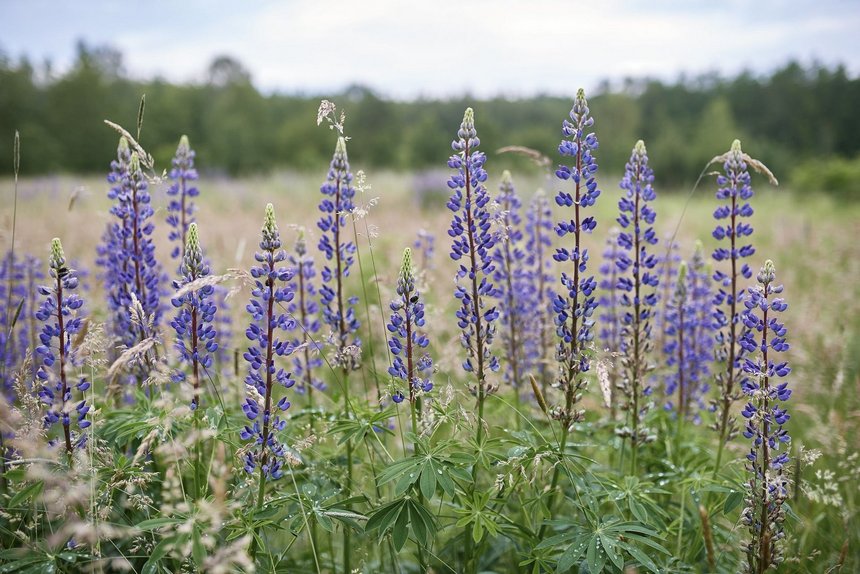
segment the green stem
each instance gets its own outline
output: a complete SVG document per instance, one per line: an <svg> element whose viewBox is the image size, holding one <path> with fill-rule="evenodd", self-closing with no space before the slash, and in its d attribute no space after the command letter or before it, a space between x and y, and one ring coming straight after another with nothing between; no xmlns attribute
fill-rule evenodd
<svg viewBox="0 0 860 574"><path fill-rule="evenodd" d="M563 428L559 446L559 453L560 459L559 463L555 466L551 482L550 491L550 504L548 505L549 517L552 518L554 508L556 503L558 482L561 474L561 468L565 463L565 453L569 432L569 426ZM541 527L538 536L541 540L547 528L545 522Z"/></svg>
<svg viewBox="0 0 860 574"><path fill-rule="evenodd" d="M686 488L683 488L681 496L681 505L679 517L679 527L677 539L676 552L676 557L680 558L682 549L683 532L684 528L686 505Z"/></svg>

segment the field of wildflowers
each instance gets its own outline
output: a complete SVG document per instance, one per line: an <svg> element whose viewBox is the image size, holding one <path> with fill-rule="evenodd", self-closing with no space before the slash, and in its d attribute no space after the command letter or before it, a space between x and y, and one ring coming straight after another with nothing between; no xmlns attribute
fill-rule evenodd
<svg viewBox="0 0 860 574"><path fill-rule="evenodd" d="M460 126L452 125L447 175L364 174L349 163L349 121L330 101L321 104L316 124L331 131L332 160L315 175L282 174L268 179L210 180L198 178L192 142L182 135L171 166L159 166L131 133L122 129L115 158L105 158L107 183L78 178L32 179L16 172L20 153L39 153L15 142L16 179L3 182L6 240L0 272L0 573L85 572L365 572L420 573L609 572L854 572L860 570L860 307L856 286L860 280L860 208L800 189L783 190L765 165L735 139L715 158L704 157L697 188L666 193L650 165L646 141L634 141L627 165L599 166L600 116L580 89L561 125L558 150L525 150L538 166L524 174L493 170L494 150L481 150L479 113L466 108Z"/></svg>

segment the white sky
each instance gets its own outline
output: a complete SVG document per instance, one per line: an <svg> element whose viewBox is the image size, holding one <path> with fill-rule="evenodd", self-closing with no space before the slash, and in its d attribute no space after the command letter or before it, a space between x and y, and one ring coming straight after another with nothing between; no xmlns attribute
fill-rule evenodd
<svg viewBox="0 0 860 574"><path fill-rule="evenodd" d="M50 58L58 70L65 70L73 60L76 40L83 39L90 45L110 44L123 51L126 70L135 77L161 76L176 81L200 80L214 55L233 55L251 71L255 84L266 91L326 93L360 82L390 97L473 95L525 96L537 93L573 94L578 87L592 88L602 79L649 76L672 80L682 72L694 74L716 70L728 76L745 68L764 73L794 57L804 63L846 64L853 75L860 72L860 2L853 0L648 0L338 0L233 1L175 0L77 1L0 0L0 51L14 58L27 54L34 63Z"/></svg>

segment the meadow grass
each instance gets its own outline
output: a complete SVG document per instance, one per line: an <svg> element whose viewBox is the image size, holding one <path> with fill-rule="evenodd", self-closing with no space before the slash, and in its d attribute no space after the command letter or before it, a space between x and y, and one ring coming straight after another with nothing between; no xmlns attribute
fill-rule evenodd
<svg viewBox="0 0 860 574"><path fill-rule="evenodd" d="M783 567L787 572L824 572L837 563L847 542L842 572L860 571L860 527L857 508L860 485L860 244L860 203L842 203L816 191L773 188L761 177L754 176L756 251L750 265L757 270L766 259L774 260L792 306L785 317L791 336L792 390L792 457L799 461L798 491L790 502L788 561ZM385 172L367 175L371 187L355 197L359 207L378 197L366 221L354 227L365 251L367 232L373 236L373 266L368 252L362 251L362 284L352 280L350 290L365 301L359 316L381 337L381 314L393 296L401 255L423 227L437 237L434 269L423 270L431 348L438 371L434 382L441 395L450 383L458 401L467 412L474 401L466 394L451 294L455 265L447 256L449 211L444 208L448 190L440 179L438 194L416 195L414 174ZM286 247L294 243L293 225L308 227L308 245L314 252L320 231L309 224L318 218L320 174L280 173L271 176L237 179L200 179L197 219L214 275L250 267L257 244L262 205L273 203ZM104 320L106 309L95 274L95 250L107 221L107 184L99 177L60 176L48 178L24 178L19 183L17 250L42 256L52 237L61 237L67 254L91 275L82 282L92 286L87 296L93 318ZM717 244L711 236L715 184L708 175L691 196L688 190L663 190L656 180L657 229L661 238L676 234L683 258L691 257L694 240L702 240L708 252ZM670 549L691 539L688 557L705 544L704 525L683 517L696 516L698 506L709 503L707 489L687 497L704 478L675 467L683 495L666 510L682 517L669 520ZM517 426L533 427L552 437L553 429L544 422L536 401L528 402L515 411L513 393L504 388L488 400L486 417L500 436L515 436ZM574 441L584 456L600 459L594 468L617 463L618 443L611 443L609 457L594 440L607 415L595 384L585 397L587 421ZM685 428L690 435L674 445L659 437L661 452L679 466L700 456L714 457L714 436L702 426ZM372 433L355 442L356 455L373 468L372 476L394 460L389 451L408 451L410 442L398 431L383 441ZM583 240L596 259L617 213L617 176L599 177L603 195L594 209L600 232ZM336 541L320 534L309 553L310 541L285 536L279 547L304 551L305 560L297 571L334 569ZM355 557L369 571L393 571L404 566L389 547L377 563L372 544L359 543ZM538 187L552 194L557 183L535 172L513 177L525 204ZM231 306L238 345L243 348L244 306L248 292L235 293ZM718 555L734 552L730 517L714 527ZM747 445L742 439L728 445L728 475L740 474ZM305 479L313 469L296 468L278 487L286 493L314 481ZM165 218L165 185L152 187L157 223ZM154 235L161 261L168 262L167 226L159 225ZM447 571L440 556L449 551L440 544L426 548L435 571ZM242 381L227 378L224 399L238 406ZM12 202L3 202L3 229L11 229ZM322 409L337 410L335 397L318 393ZM321 437L313 449L323 452L334 447L333 438ZM588 470L576 484L580 487L600 482ZM384 341L377 339L375 360L385 365ZM661 486L673 478L669 472L649 479ZM494 571L517 572L514 559ZM363 492L377 503L384 501L377 484L376 492ZM401 413L396 425L408 424L408 414ZM529 500L506 501L526 509ZM1 189L12 190L12 181L4 180ZM494 170L488 187L497 189ZM375 389L364 399L376 403ZM537 472L530 480L548 480ZM453 532L446 544L458 544ZM9 237L3 237L3 251L9 246ZM232 455L221 453L229 467ZM441 437L452 425L442 425ZM689 448L689 458L677 450Z"/></svg>

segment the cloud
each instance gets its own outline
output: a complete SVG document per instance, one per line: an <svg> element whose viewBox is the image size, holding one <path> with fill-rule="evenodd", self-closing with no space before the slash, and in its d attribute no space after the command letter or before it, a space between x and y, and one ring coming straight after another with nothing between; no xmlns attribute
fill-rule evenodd
<svg viewBox="0 0 860 574"><path fill-rule="evenodd" d="M135 6L143 12L130 15L115 8L78 12L64 8L45 17L36 4L12 2L14 19L41 20L28 34L10 24L0 24L0 37L12 39L12 48L30 53L41 50L58 58L60 41L70 44L74 35L114 44L124 51L128 68L137 76L160 75L172 80L200 79L214 55L231 54L249 67L257 84L267 90L327 92L352 83L365 83L390 96L473 94L528 95L536 92L573 93L578 86L593 87L600 79L647 75L670 79L681 73L717 70L731 74L748 67L761 72L792 58L847 63L853 71L860 70L860 55L854 46L854 31L860 27L860 9L832 0L787 3L774 0L713 2L617 0L584 3L568 0L437 0L419 3L402 0L252 2L211 4L196 0L180 3L157 2Z"/></svg>

